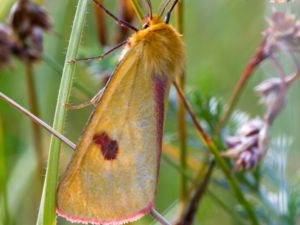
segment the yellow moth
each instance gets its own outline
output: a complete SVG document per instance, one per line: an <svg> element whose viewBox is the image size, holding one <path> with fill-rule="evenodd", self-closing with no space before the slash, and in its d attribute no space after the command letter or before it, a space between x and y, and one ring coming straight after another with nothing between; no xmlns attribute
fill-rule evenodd
<svg viewBox="0 0 300 225"><path fill-rule="evenodd" d="M73 157L60 181L57 193L57 213L68 220L74 222L100 224L121 224L139 219L153 209L156 193L159 170L164 121L170 87L176 76L182 73L184 65L185 50L181 35L168 23L170 14L178 1L175 0L170 8L165 20L160 16L151 14L146 17L144 26L130 37L122 53L122 57L105 88L103 94L99 100L95 109L91 116Z"/></svg>

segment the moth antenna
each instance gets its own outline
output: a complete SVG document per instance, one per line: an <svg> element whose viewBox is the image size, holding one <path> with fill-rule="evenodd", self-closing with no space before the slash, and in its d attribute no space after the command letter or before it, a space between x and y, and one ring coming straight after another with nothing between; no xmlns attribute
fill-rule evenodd
<svg viewBox="0 0 300 225"><path fill-rule="evenodd" d="M171 14L176 5L179 1L180 0L174 0L174 1L171 7L167 13L165 19L165 23L167 23L168 25L170 18Z"/></svg>
<svg viewBox="0 0 300 225"><path fill-rule="evenodd" d="M123 46L128 43L128 40L125 40L114 47L112 48L100 55L92 57L84 58L71 59L69 62L69 63L73 63L81 61L92 61L101 60L106 57L110 54L112 53Z"/></svg>
<svg viewBox="0 0 300 225"><path fill-rule="evenodd" d="M152 7L151 0L148 0L146 1L149 9L150 18L152 19L153 14L152 11Z"/></svg>
<svg viewBox="0 0 300 225"><path fill-rule="evenodd" d="M159 11L160 11L159 15L161 16L159 17L162 17L165 11L165 10L169 4L171 0L166 0L168 1L164 1L166 2L161 6Z"/></svg>
<svg viewBox="0 0 300 225"><path fill-rule="evenodd" d="M96 0L93 0L94 3L103 10L104 10L104 12L115 20L117 24L121 25L122 26L126 27L135 31L136 33L138 30L137 28L133 26L129 23L123 20L118 18L111 13L110 11L105 8L103 4L102 4Z"/></svg>

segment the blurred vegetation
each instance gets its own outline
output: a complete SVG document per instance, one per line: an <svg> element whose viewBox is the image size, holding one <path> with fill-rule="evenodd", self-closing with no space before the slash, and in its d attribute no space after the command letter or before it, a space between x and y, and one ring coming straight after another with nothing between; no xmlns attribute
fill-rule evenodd
<svg viewBox="0 0 300 225"><path fill-rule="evenodd" d="M244 1L240 0L200 1L184 0L184 38L187 50L186 75L186 94L197 116L209 134L213 134L213 130L220 119L234 87L247 63L254 54L262 38L261 32L266 28L266 17L270 16L273 6L267 1L258 0ZM238 173L233 176L238 180L242 191L262 224L299 224L300 193L299 186L300 128L299 124L300 106L299 101L300 91L299 82L289 90L287 106L276 121L272 130L272 139L270 149L263 163L255 171ZM0 100L0 225L22 224L29 225L36 223L40 199L40 190L36 180L38 163L35 156L35 146L30 121L23 115ZM197 177L201 181L205 174L204 168L210 160L207 148L200 140L187 114L186 118L187 124L188 168L183 172L179 166L177 124L177 113L178 105L176 91L172 90L170 96L170 103L167 115L164 142L171 147L170 151L165 150L161 163L156 209L170 221L176 220L180 206L180 177L184 172L188 178L188 185L192 184L192 178ZM44 47L43 60L33 68L40 118L52 125L61 76L77 1L65 1L53 0L37 2L45 8L52 20L53 28L51 32L44 34ZM249 219L245 211L230 190L230 185L217 165L208 188L201 202L195 223L208 225L222 222L222 224L250 224ZM78 104L88 100L103 86L103 82L118 63L118 51L100 62L78 62L70 104ZM275 72L270 63L267 62L260 66L244 90L234 115L228 125L227 131L233 133L237 127L249 117L254 117L264 111L258 104L258 99L253 93L253 87ZM106 17L107 31L107 46L102 46L99 42L93 4L91 0L88 6L83 36L79 51L80 58L98 55L116 44L116 33L119 28L110 18ZM26 108L29 108L25 71L26 65L14 58L10 66L0 70L0 91L4 93ZM88 119L91 108L80 110L68 111L64 135L76 143ZM9 10L15 1L9 0L0 0L0 18L3 23L8 21ZM70 148L63 144L61 152L60 167L62 174L73 152ZM299 15L300 1L296 0L287 4L276 6L278 10L289 11ZM42 138L44 163L42 168L46 168L50 135L43 129ZM105 1L105 5L116 15L122 12L119 1ZM158 224L150 215L132 224ZM156 12L161 4L161 0L152 0L153 8ZM285 69L293 72L291 63L283 58ZM69 224L63 219L58 217L58 224ZM132 22L140 27L139 19L135 18ZM217 142L219 147L224 147L220 137ZM172 23L176 22L173 14ZM233 167L228 159L228 165Z"/></svg>

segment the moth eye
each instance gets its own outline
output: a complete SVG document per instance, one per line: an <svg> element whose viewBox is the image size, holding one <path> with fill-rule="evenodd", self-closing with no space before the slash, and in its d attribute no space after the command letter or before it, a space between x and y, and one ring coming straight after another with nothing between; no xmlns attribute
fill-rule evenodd
<svg viewBox="0 0 300 225"><path fill-rule="evenodd" d="M142 28L145 29L147 29L149 27L149 23L145 23L147 24L144 24Z"/></svg>

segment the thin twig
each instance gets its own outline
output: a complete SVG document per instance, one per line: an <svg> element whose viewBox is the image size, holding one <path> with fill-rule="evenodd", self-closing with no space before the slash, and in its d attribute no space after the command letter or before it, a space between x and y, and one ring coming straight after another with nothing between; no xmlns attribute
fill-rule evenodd
<svg viewBox="0 0 300 225"><path fill-rule="evenodd" d="M211 138L207 135L205 131L202 127L200 123L198 121L191 107L187 101L185 97L184 93L176 82L173 82L174 85L176 89L178 94L182 101L190 116L195 126L201 137L206 144L206 145L210 146L212 142Z"/></svg>
<svg viewBox="0 0 300 225"><path fill-rule="evenodd" d="M23 107L7 96L4 93L0 92L0 99L2 99L11 105L18 110L26 115L34 122L39 125L40 125L47 130L52 134L59 138L61 140L73 149L75 150L76 146L75 144L50 126L46 123L40 119Z"/></svg>
<svg viewBox="0 0 300 225"><path fill-rule="evenodd" d="M163 225L171 225L171 223L170 223L159 213L153 208L150 212L153 217Z"/></svg>

